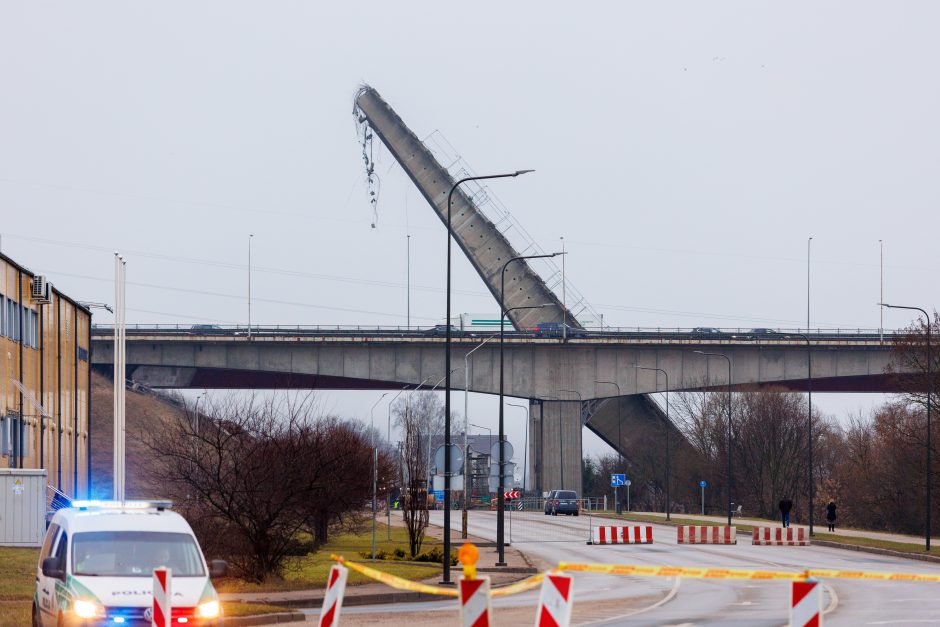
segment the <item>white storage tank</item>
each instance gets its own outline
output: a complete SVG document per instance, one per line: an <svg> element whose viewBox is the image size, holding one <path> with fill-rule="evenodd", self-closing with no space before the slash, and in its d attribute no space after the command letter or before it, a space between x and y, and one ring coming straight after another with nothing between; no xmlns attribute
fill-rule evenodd
<svg viewBox="0 0 940 627"><path fill-rule="evenodd" d="M0 546L40 547L45 532L46 486L46 469L19 469L1 468L0 473Z"/></svg>

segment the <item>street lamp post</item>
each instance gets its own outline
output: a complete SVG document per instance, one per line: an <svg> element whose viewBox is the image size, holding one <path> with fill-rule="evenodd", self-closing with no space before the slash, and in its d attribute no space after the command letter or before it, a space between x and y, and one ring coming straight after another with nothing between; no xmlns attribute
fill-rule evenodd
<svg viewBox="0 0 940 627"><path fill-rule="evenodd" d="M617 449L619 456L619 471L624 472L623 466L622 439L622 415L621 406L619 398L622 394L620 386L616 382L608 381L595 381L594 384L604 384L616 386L618 396L617 400L618 416L618 438ZM615 510L618 515L621 513L619 506L619 499L617 496L617 490L615 486Z"/></svg>
<svg viewBox="0 0 940 627"><path fill-rule="evenodd" d="M524 409L526 413L526 433L524 443L523 475L523 482L522 486L523 494L524 495L526 489L527 475L527 451L529 432L529 409L527 406L511 403L507 403L507 405Z"/></svg>
<svg viewBox="0 0 940 627"><path fill-rule="evenodd" d="M732 463L731 459L732 455L732 430L731 426L732 418L731 388L732 380L732 367L731 360L726 354L700 351L694 351L695 353L703 355L707 357L722 357L728 362L728 410L727 451L727 500L728 526L732 524L731 486L732 468Z"/></svg>
<svg viewBox="0 0 940 627"><path fill-rule="evenodd" d="M470 488L468 471L469 465L468 431L469 421L468 395L469 391L469 358L474 352L496 337L494 334L485 340L468 352L465 356L465 391L464 398L465 402L464 423L464 466L463 470L464 482L464 496L462 506L461 538L465 540L468 536L468 504Z"/></svg>
<svg viewBox="0 0 940 627"><path fill-rule="evenodd" d="M480 180L516 177L534 170L518 170L512 173L466 177L455 182L448 193L447 206L446 301L445 373L445 469L450 469L450 398L451 386L450 382L451 344L452 337L451 328L451 256L452 222L451 208L453 192L463 183L475 180ZM445 472L444 511L443 583L450 584L450 482L449 474ZM502 554L502 547L500 543L500 553Z"/></svg>
<svg viewBox="0 0 940 627"><path fill-rule="evenodd" d="M373 453L372 517L372 561L375 561L376 555L376 524L377 502L377 449L375 443L374 414L374 408L390 393L386 392L374 403L370 411L370 431Z"/></svg>
<svg viewBox="0 0 940 627"><path fill-rule="evenodd" d="M932 486L931 415L932 411L931 398L933 391L931 340L931 319L927 311L919 307L892 305L884 303L879 303L882 307L913 310L920 312L925 316L926 324L927 368L927 423L926 454L927 478L926 489L926 510L925 551L930 552L931 530Z"/></svg>
<svg viewBox="0 0 940 627"><path fill-rule="evenodd" d="M811 357L811 346L809 338L806 334L795 332L790 335L800 336L805 342L806 346L808 375L807 376L808 400L808 414L807 418L808 440L808 470L809 492L809 532L810 536L814 536L814 498L815 496L813 455L814 443L812 423L812 380Z"/></svg>
<svg viewBox="0 0 940 627"><path fill-rule="evenodd" d="M666 520L671 520L670 476L669 429L671 425L669 418L669 383L668 374L664 369L652 367L647 367L633 366L639 370L657 371L657 388L658 386L658 373L663 373L666 380L666 409L665 440L665 455L666 461L665 466L666 482Z"/></svg>
<svg viewBox="0 0 940 627"><path fill-rule="evenodd" d="M505 319L509 311L531 307L515 307L507 309L505 303L505 275L507 267L514 262L526 259L547 258L556 257L558 253L543 254L512 257L503 264L501 271L500 302L500 353L498 438L499 446L499 473L497 482L500 489L497 490L497 540L498 558L496 566L506 566L504 551L504 515L505 501L502 486L503 477L505 469L504 432L504 351ZM539 308L547 306L543 304L534 308Z"/></svg>
<svg viewBox="0 0 940 627"><path fill-rule="evenodd" d="M251 315L251 246L253 238L253 234L249 234L248 249L248 332L247 337L250 342L252 336Z"/></svg>

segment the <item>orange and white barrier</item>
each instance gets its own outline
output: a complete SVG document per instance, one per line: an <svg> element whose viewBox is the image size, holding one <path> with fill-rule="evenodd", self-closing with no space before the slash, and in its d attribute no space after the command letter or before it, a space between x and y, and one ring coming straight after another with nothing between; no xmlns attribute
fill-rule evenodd
<svg viewBox="0 0 940 627"><path fill-rule="evenodd" d="M478 577L471 579L463 576L458 583L461 625L465 627L489 627L493 625L490 590L490 577Z"/></svg>
<svg viewBox="0 0 940 627"><path fill-rule="evenodd" d="M808 546L810 543L806 529L802 528L785 528L755 527L753 530L752 545L789 546Z"/></svg>
<svg viewBox="0 0 940 627"><path fill-rule="evenodd" d="M736 527L732 526L706 526L682 525L677 527L677 540L679 544L736 544Z"/></svg>
<svg viewBox="0 0 940 627"><path fill-rule="evenodd" d="M573 580L571 576L558 573L548 573L543 581L536 618L536 627L569 627L573 606Z"/></svg>
<svg viewBox="0 0 940 627"><path fill-rule="evenodd" d="M348 575L348 569L342 565L336 564L331 567L327 583L327 587L318 623L319 627L333 627L339 625L340 614Z"/></svg>
<svg viewBox="0 0 940 627"><path fill-rule="evenodd" d="M652 526L603 526L595 527L593 531L592 544L650 544L653 542L652 533Z"/></svg>
<svg viewBox="0 0 940 627"><path fill-rule="evenodd" d="M171 616L172 610L171 606L172 592L172 572L170 568L160 567L153 570L153 596L152 619L151 623L152 627L170 627L172 620Z"/></svg>
<svg viewBox="0 0 940 627"><path fill-rule="evenodd" d="M819 581L793 581L791 585L791 592L789 618L789 627L818 627L823 624L822 615L822 587Z"/></svg>

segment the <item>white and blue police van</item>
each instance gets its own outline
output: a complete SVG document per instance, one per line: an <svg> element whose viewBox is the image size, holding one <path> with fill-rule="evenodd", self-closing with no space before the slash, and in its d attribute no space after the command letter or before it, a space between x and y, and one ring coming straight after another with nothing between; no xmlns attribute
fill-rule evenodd
<svg viewBox="0 0 940 627"><path fill-rule="evenodd" d="M170 501L75 501L68 507L55 511L46 533L39 558L32 612L32 626L151 625L153 600L153 570L159 567L171 568L172 625L222 625L222 614L219 599L211 579L225 574L228 565L222 560L213 560L211 567L207 564L192 529L182 516L170 510Z"/></svg>

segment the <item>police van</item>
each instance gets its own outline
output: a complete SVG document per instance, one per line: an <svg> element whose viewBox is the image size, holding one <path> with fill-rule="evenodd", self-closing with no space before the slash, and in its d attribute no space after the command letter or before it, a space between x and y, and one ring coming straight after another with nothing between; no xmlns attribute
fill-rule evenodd
<svg viewBox="0 0 940 627"><path fill-rule="evenodd" d="M40 554L32 612L33 626L136 625L151 625L153 600L153 569L163 566L171 570L172 624L222 625L222 611L211 578L224 575L227 568L225 561L215 560L208 566L192 530L184 518L170 509L170 501L74 501L71 506L56 511L47 530Z"/></svg>

